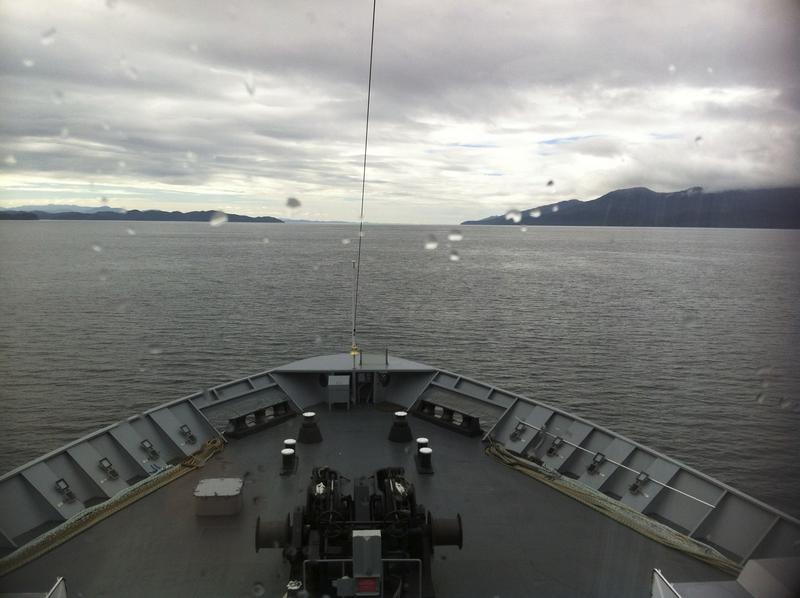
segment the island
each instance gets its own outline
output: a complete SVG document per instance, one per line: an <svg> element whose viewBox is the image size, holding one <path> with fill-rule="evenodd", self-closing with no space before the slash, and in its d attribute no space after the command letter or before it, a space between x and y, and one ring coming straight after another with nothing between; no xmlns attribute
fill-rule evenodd
<svg viewBox="0 0 800 598"><path fill-rule="evenodd" d="M475 220L462 222L463 225L520 225L529 226L552 225L581 226L681 227L756 228L800 229L800 187L705 192L700 186L674 192L658 193L643 186L613 191L593 200L585 201L574 199Z"/></svg>

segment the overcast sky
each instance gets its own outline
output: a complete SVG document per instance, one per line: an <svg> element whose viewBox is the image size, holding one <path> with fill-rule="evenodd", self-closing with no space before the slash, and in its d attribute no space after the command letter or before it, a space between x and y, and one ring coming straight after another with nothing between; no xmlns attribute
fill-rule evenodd
<svg viewBox="0 0 800 598"><path fill-rule="evenodd" d="M571 198L591 199L617 188L643 185L662 192L700 185L709 190L800 184L800 2L775 0L569 2L564 0L511 2L378 0L365 220L372 222L452 223ZM221 2L17 0L0 2L0 205L71 203L145 209L218 209L241 214L286 216L287 196L302 201L293 218L352 220L358 219L372 1L260 1Z"/></svg>

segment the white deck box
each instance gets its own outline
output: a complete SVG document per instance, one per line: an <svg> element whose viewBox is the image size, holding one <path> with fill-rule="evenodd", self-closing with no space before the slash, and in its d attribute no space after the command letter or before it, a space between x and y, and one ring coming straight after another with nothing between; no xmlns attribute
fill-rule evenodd
<svg viewBox="0 0 800 598"><path fill-rule="evenodd" d="M228 516L237 514L241 511L243 502L242 495L243 480L239 478L211 478L200 480L194 492L196 516Z"/></svg>

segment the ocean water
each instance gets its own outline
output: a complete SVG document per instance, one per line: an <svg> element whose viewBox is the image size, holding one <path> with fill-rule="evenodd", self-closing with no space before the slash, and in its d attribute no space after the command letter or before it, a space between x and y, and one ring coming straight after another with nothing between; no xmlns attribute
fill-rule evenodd
<svg viewBox="0 0 800 598"><path fill-rule="evenodd" d="M449 369L564 408L661 451L785 511L800 517L800 231L549 227L461 227L462 241L448 241L449 227L367 226L364 240L359 313L360 345ZM356 226L319 225L83 222L0 222L0 471L6 471L101 426L203 388L304 357L348 350ZM431 233L440 243L434 251L423 248Z"/></svg>

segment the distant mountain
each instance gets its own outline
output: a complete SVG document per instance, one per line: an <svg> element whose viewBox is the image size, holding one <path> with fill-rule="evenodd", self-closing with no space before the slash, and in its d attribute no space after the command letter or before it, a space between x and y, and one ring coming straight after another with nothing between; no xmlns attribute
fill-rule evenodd
<svg viewBox="0 0 800 598"><path fill-rule="evenodd" d="M668 193L659 193L643 187L615 190L591 201L572 200L522 211L521 221L517 224L503 215L490 217L480 220L463 222L464 225L481 224L506 225L512 224L531 225L575 225L598 226L774 228L800 228L800 188L782 188L751 190L737 190L706 193L699 187ZM531 216L538 211L539 217Z"/></svg>
<svg viewBox="0 0 800 598"><path fill-rule="evenodd" d="M120 208L114 208L105 205L92 207L67 204L47 204L45 205L29 205L10 208L0 208L0 210L9 211L40 212L55 213L74 212L83 213L106 212L115 212L120 213L126 211Z"/></svg>
<svg viewBox="0 0 800 598"><path fill-rule="evenodd" d="M35 213L23 211L7 210L0 210L0 220L38 220L38 217Z"/></svg>
<svg viewBox="0 0 800 598"><path fill-rule="evenodd" d="M81 212L50 213L45 211L36 210L32 212L38 218L44 220L81 220L104 221L176 221L199 222L209 222L217 212L213 211L202 211L182 212L176 211L168 212L157 210L131 210L126 212L108 211L100 211L91 213ZM254 217L234 214L227 214L227 221L232 222L265 223L283 223L279 219L269 216Z"/></svg>

